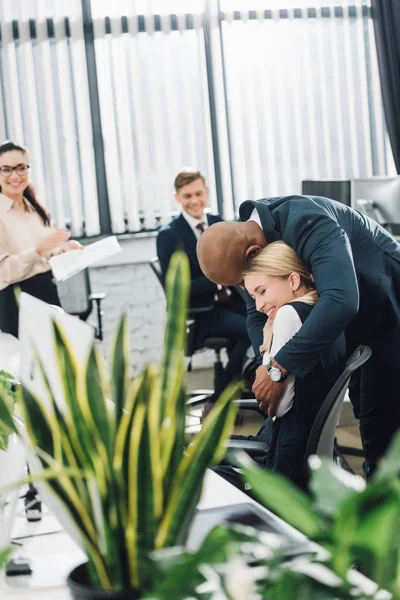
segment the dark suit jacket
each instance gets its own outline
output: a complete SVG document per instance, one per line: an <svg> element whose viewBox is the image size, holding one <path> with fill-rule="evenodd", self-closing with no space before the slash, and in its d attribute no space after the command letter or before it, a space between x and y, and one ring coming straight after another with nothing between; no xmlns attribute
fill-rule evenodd
<svg viewBox="0 0 400 600"><path fill-rule="evenodd" d="M214 301L214 296L217 290L217 285L208 279L201 271L196 252L197 239L192 229L182 214L172 220L169 224L161 228L157 237L157 253L164 279L165 279L171 257L174 252L179 249L183 249L186 253L189 259L191 276L190 299L190 307L202 307L212 305ZM207 218L209 225L222 221L221 216L207 214Z"/></svg>
<svg viewBox="0 0 400 600"><path fill-rule="evenodd" d="M217 285L208 279L201 270L196 254L197 239L192 229L182 214L167 225L161 228L157 237L157 253L164 279L165 279L171 257L174 252L179 249L183 249L186 253L189 259L191 276L190 299L190 306L194 308L209 306L214 303L214 297L218 289ZM236 303L241 304L244 308L243 299L234 288L230 288L232 292L232 300ZM207 214L207 218L209 225L222 221L222 218L218 215Z"/></svg>
<svg viewBox="0 0 400 600"><path fill-rule="evenodd" d="M400 333L400 245L381 227L369 218L342 204L323 197L289 196L244 202L240 208L240 217L243 222L249 219L254 208L257 208L267 242L282 240L291 246L310 269L315 279L319 299L310 316L299 332L276 355L277 362L299 377L303 377L310 371L322 352L344 331L354 344L364 343L384 353L385 339L393 338L393 331ZM260 346L265 316L256 311L254 302L247 294L248 312L248 329L255 351ZM394 355L394 347L389 351Z"/></svg>

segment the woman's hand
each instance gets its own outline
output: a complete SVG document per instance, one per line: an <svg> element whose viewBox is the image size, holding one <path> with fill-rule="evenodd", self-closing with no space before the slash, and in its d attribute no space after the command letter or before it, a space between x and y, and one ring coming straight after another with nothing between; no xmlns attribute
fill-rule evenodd
<svg viewBox="0 0 400 600"><path fill-rule="evenodd" d="M80 250L84 248L78 241L74 240L69 240L62 245L61 248L63 252L68 252L74 250Z"/></svg>
<svg viewBox="0 0 400 600"><path fill-rule="evenodd" d="M57 230L51 233L46 236L36 244L35 249L40 255L49 250L60 247L63 244L70 238L71 234L70 232L62 231L61 229L57 229Z"/></svg>

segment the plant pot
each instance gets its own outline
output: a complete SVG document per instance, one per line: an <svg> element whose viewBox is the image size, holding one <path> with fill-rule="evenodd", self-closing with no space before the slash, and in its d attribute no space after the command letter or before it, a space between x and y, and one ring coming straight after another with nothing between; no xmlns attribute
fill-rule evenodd
<svg viewBox="0 0 400 600"><path fill-rule="evenodd" d="M87 563L84 563L73 570L70 574L67 580L67 584L70 590L73 600L138 600L140 597L140 593L136 590L126 590L122 591L104 590L92 587L88 580Z"/></svg>

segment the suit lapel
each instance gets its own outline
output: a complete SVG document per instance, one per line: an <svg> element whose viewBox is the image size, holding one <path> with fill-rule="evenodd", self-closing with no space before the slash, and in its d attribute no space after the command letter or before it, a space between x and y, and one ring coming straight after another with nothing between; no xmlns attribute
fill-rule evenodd
<svg viewBox="0 0 400 600"><path fill-rule="evenodd" d="M263 231L268 243L283 239L279 231L279 227L274 218L269 207L269 202L266 200L261 200L259 201L247 201L242 204L239 209L240 221L247 221L250 217L254 209L257 209L260 219L262 225Z"/></svg>

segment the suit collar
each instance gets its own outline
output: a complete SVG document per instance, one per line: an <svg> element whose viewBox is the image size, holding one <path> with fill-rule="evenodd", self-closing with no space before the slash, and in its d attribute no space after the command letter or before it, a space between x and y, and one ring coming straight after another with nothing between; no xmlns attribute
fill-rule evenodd
<svg viewBox="0 0 400 600"><path fill-rule="evenodd" d="M203 218L201 219L194 218L185 211L182 211L181 215L186 221L192 230L194 231L199 224L203 224L207 227L208 225L208 221L207 216L204 212L203 214Z"/></svg>
<svg viewBox="0 0 400 600"><path fill-rule="evenodd" d="M264 234L268 243L283 239L279 230L279 223L274 217L269 207L269 201L265 199L258 201L246 201L240 205L239 211L240 221L244 222L249 220L254 209L256 209L259 215Z"/></svg>

